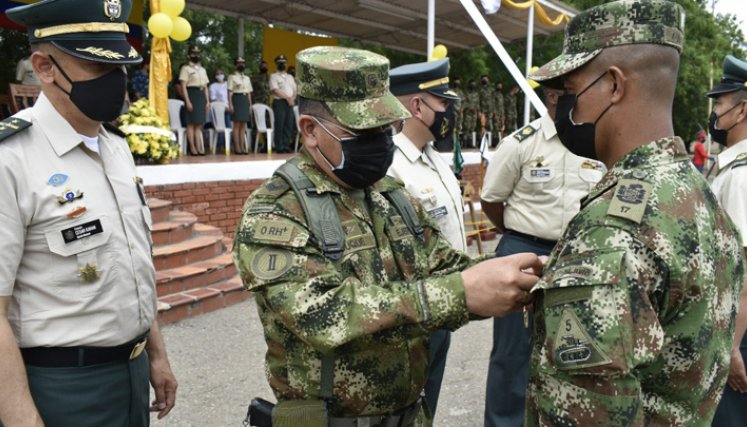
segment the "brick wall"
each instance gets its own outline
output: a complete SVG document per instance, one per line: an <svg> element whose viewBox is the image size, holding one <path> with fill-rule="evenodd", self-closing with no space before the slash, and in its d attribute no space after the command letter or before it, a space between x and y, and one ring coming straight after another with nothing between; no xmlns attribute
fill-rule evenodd
<svg viewBox="0 0 747 427"><path fill-rule="evenodd" d="M264 180L246 180L244 181L223 181L167 185L145 186L146 194L150 197L171 201L175 210L187 211L197 216L198 222L221 228L225 236L232 236L241 214L241 210L246 199ZM475 164L466 165L462 173L463 178L470 181L477 190L479 179L479 165Z"/></svg>

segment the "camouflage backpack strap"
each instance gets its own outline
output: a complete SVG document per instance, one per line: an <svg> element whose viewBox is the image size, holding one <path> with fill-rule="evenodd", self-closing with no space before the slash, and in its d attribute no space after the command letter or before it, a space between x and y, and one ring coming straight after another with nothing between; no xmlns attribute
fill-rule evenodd
<svg viewBox="0 0 747 427"><path fill-rule="evenodd" d="M344 248L344 232L331 195L327 194L318 194L313 183L305 176L295 163L291 161L284 164L277 169L275 174L283 178L293 190L301 204L311 232L320 243L325 257L335 261L341 259Z"/></svg>
<svg viewBox="0 0 747 427"><path fill-rule="evenodd" d="M398 213L402 217L411 233L419 239L424 241L424 231L416 212L405 192L402 188L396 188L382 193L393 206Z"/></svg>

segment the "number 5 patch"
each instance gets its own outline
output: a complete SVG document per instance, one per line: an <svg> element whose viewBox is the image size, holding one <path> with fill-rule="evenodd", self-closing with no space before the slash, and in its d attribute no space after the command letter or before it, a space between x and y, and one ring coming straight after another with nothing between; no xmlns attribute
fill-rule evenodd
<svg viewBox="0 0 747 427"><path fill-rule="evenodd" d="M562 312L553 344L554 366L560 370L577 369L586 368L603 365L611 363L611 360L590 337L586 330L580 322L573 310L566 308Z"/></svg>

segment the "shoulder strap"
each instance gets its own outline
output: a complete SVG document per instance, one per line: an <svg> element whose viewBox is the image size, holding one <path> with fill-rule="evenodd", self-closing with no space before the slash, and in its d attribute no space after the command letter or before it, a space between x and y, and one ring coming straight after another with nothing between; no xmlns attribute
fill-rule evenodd
<svg viewBox="0 0 747 427"><path fill-rule="evenodd" d="M334 378L334 368L335 360L334 355L322 355L321 360L321 372L320 395L321 399L327 401L331 400L333 396Z"/></svg>
<svg viewBox="0 0 747 427"><path fill-rule="evenodd" d="M417 215L409 199L402 188L397 188L382 193L394 207L403 219L411 233L419 239L424 241L424 232Z"/></svg>
<svg viewBox="0 0 747 427"><path fill-rule="evenodd" d="M329 194L318 194L313 184L303 173L294 162L286 162L276 170L275 174L281 177L290 185L300 202L307 220L310 230L314 236L321 244L325 257L335 261L341 259L344 249L344 232L332 198Z"/></svg>
<svg viewBox="0 0 747 427"><path fill-rule="evenodd" d="M22 131L31 126L31 122L12 116L0 121L0 141L2 141L13 135Z"/></svg>

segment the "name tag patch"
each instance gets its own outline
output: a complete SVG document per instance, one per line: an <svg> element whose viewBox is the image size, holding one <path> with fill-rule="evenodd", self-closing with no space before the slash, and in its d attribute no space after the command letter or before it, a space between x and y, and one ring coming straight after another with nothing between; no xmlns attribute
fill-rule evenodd
<svg viewBox="0 0 747 427"><path fill-rule="evenodd" d="M63 239L66 244L88 237L101 233L104 231L99 219L97 219L92 221L69 228L61 231Z"/></svg>
<svg viewBox="0 0 747 427"><path fill-rule="evenodd" d="M445 205L437 208L428 211L432 218L437 219L444 217L448 214L448 212Z"/></svg>
<svg viewBox="0 0 747 427"><path fill-rule="evenodd" d="M544 168L534 168L530 170L530 175L535 178L540 178L549 177L551 174L550 169Z"/></svg>

